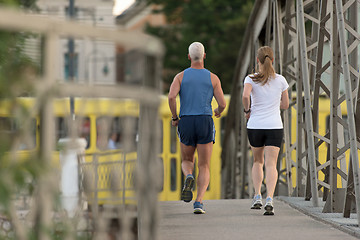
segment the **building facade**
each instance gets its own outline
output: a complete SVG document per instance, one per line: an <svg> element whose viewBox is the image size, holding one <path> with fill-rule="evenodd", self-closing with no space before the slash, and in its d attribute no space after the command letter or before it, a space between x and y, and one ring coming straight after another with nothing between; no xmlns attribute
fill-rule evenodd
<svg viewBox="0 0 360 240"><path fill-rule="evenodd" d="M99 39L73 39L73 71L70 70L69 55L72 51L69 51L69 39L65 37L59 40L59 53L60 59L58 60L57 73L59 81L72 81L80 83L97 84L116 84L116 43L107 41ZM114 0L74 0L74 14L73 19L78 22L98 27L116 29L115 18L113 12ZM38 15L60 19L69 19L69 8L70 0L38 0L37 3L39 10ZM37 44L40 40L35 38L28 41L28 45L33 46L29 49L36 49ZM35 50L33 50L31 56L36 58Z"/></svg>
<svg viewBox="0 0 360 240"><path fill-rule="evenodd" d="M154 13L154 9L155 10L159 9L159 6L154 4L149 4L145 1L137 0L126 10L123 13L116 17L116 23L118 28L123 30L132 31L138 31L143 32L147 24L154 26L161 26L166 24L166 20L164 14ZM117 46L117 72L118 70L117 79L118 82L123 82L133 84L142 84L142 79L146 79L147 70L144 71L144 65L149 69L148 63L149 59L140 52L136 51L127 51L121 46Z"/></svg>

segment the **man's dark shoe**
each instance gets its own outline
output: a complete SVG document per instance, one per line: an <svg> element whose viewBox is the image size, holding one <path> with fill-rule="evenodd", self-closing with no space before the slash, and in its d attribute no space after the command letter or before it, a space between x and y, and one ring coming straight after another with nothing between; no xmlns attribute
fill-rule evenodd
<svg viewBox="0 0 360 240"><path fill-rule="evenodd" d="M190 202L192 200L193 196L192 190L193 188L194 183L194 179L193 175L189 174L186 178L184 184L181 194L181 200L183 200L185 202Z"/></svg>

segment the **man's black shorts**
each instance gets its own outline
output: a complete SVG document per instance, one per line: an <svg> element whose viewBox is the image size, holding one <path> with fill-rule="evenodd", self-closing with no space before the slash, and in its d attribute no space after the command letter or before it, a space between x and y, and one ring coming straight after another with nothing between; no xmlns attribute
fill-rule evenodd
<svg viewBox="0 0 360 240"><path fill-rule="evenodd" d="M283 129L247 129L248 138L251 146L253 147L274 146L278 147L280 148L282 143L283 137Z"/></svg>
<svg viewBox="0 0 360 240"><path fill-rule="evenodd" d="M180 120L178 126L178 130L177 128L179 138L182 143L188 146L194 146L194 147L198 144L206 144L210 142L215 143L215 128L212 116L206 115L198 115L194 116L193 115L189 116L182 116Z"/></svg>

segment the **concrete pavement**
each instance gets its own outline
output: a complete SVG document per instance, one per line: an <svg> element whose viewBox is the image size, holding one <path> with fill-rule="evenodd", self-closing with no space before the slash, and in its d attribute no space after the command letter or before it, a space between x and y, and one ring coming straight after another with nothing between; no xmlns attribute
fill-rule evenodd
<svg viewBox="0 0 360 240"><path fill-rule="evenodd" d="M339 239L344 240L353 239L357 239L355 236L341 231L334 225L327 224L322 221L317 220L305 214L290 206L284 199L274 199L275 216L263 216L263 210L250 210L251 199L236 199L234 200L210 200L204 201L206 214L199 215L193 214L193 210L192 203L185 203L181 201L159 202L160 213L159 232L159 240L178 240L182 239L189 240L228 240L237 239L258 240L262 239L273 240L306 240L310 239L319 240L325 240Z"/></svg>
<svg viewBox="0 0 360 240"><path fill-rule="evenodd" d="M352 235L360 239L360 229L358 226L357 213L351 213L349 218L344 218L342 213L322 213L325 203L320 197L319 200L319 207L313 207L311 201L305 201L303 197L290 197L280 196L276 198L280 200L290 205L290 206L311 217L318 221L323 222Z"/></svg>

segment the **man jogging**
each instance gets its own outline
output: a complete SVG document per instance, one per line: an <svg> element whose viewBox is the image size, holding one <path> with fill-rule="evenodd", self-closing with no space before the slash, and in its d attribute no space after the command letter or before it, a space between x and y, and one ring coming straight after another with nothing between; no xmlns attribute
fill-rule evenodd
<svg viewBox="0 0 360 240"><path fill-rule="evenodd" d="M210 173L209 168L213 145L215 142L215 129L212 117L212 108L211 103L214 96L219 106L213 110L215 117L220 117L226 106L226 103L221 85L220 79L204 67L205 52L204 47L200 42L194 42L189 47L188 59L191 61L191 66L176 75L171 85L168 97L169 105L172 115L172 126L178 127L178 135L180 140L180 144L182 160L182 169L183 173L186 177L180 198L186 202L190 202L193 198L192 190L194 182L193 169L194 171L194 154L196 149L198 153L198 167L199 171L197 179L197 196L194 205L194 213L200 214L205 213L203 205L203 197L209 184L210 178ZM180 99L180 113L178 118L176 106L176 98L179 93Z"/></svg>

